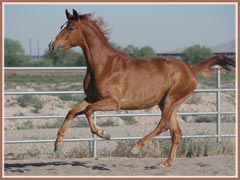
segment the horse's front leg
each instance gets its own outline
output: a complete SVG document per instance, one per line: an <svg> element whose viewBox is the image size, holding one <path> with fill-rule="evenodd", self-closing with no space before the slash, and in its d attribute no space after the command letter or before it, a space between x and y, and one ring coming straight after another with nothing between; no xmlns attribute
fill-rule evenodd
<svg viewBox="0 0 240 180"><path fill-rule="evenodd" d="M95 124L92 117L93 112L98 111L109 111L118 110L119 108L119 104L111 98L107 98L96 102L86 107L85 114L88 120L91 130L91 132L102 138L109 140L110 140L110 133L109 135L106 131L98 129Z"/></svg>
<svg viewBox="0 0 240 180"><path fill-rule="evenodd" d="M63 140L64 135L68 126L68 125L72 119L78 115L80 115L86 108L89 104L85 99L84 101L83 101L78 105L68 112L68 113L65 119L58 132L57 137L55 142L55 146L54 151L57 151L59 146L59 144L61 144Z"/></svg>

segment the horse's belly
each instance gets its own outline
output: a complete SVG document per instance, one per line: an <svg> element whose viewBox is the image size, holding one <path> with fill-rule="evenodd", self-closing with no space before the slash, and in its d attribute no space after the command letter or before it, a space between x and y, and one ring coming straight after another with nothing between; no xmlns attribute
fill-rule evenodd
<svg viewBox="0 0 240 180"><path fill-rule="evenodd" d="M140 104L138 101L138 103L125 100L124 99L121 103L121 105L120 109L125 110L133 110L144 109L152 107L157 104L158 104L157 102L151 103L146 103L148 104L144 103L140 102Z"/></svg>
<svg viewBox="0 0 240 180"><path fill-rule="evenodd" d="M151 107L159 104L162 98L165 93L165 91L162 91L160 90L154 93L153 91L145 92L146 93L136 90L135 92L130 95L126 96L121 99L121 109L126 110L143 109Z"/></svg>

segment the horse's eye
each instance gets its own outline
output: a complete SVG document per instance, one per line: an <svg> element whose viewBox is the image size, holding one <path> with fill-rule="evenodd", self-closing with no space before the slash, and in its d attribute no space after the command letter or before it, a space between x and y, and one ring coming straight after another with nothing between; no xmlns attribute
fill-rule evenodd
<svg viewBox="0 0 240 180"><path fill-rule="evenodd" d="M74 29L71 27L69 27L68 31L69 30L71 33Z"/></svg>

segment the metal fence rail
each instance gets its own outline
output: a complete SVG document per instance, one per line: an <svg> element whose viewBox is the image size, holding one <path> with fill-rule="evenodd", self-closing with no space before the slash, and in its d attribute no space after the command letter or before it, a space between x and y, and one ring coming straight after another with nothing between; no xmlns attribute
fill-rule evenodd
<svg viewBox="0 0 240 180"><path fill-rule="evenodd" d="M216 135L191 135L183 136L183 138L206 138L208 137L217 138L218 143L222 137L236 137L236 134L221 134L221 115L235 115L237 112L221 112L221 92L236 92L236 88L227 88L221 89L221 73L219 67L215 67L217 72L216 75L216 88L208 89L196 89L194 93L199 93L216 92L216 111L210 112L180 112L177 114L181 116L204 115L217 115L216 126ZM23 91L14 91L16 92L8 91L4 92L4 96L11 95L41 95L64 94L84 94L83 90L78 91L33 91L29 92ZM17 71L26 70L86 70L86 67L19 67L5 67L4 70L6 71L13 70ZM96 124L97 118L104 117L128 117L133 116L131 117L142 116L161 116L161 113L130 113L126 114L120 113L116 113L100 114L94 113L94 120ZM20 116L5 116L3 120L29 119L36 119L65 118L66 114L62 115L42 115ZM93 145L94 157L98 156L97 155L97 145L96 147L97 141L103 140L103 139L96 137L94 134L92 138L85 138L65 139L64 142L87 141L93 141ZM28 139L30 140L10 140L12 141L4 140L5 144L31 143L41 143L54 142L56 139L38 139L40 140L32 139L34 140ZM112 137L111 140L135 140L140 139L143 137ZM171 138L170 136L158 136L154 139L160 139ZM85 117L84 115L80 115L79 118Z"/></svg>

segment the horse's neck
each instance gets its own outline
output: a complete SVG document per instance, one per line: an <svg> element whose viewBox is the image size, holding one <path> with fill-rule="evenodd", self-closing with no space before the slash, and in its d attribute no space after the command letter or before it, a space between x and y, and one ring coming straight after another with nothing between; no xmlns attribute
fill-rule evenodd
<svg viewBox="0 0 240 180"><path fill-rule="evenodd" d="M87 61L87 63L88 71L92 71L96 75L102 72L105 66L105 65L109 59L108 57L110 56L112 52L112 47L111 49L108 43L105 39L101 37L101 34L96 34L94 31L90 30L85 30L84 33L84 42L82 48Z"/></svg>

